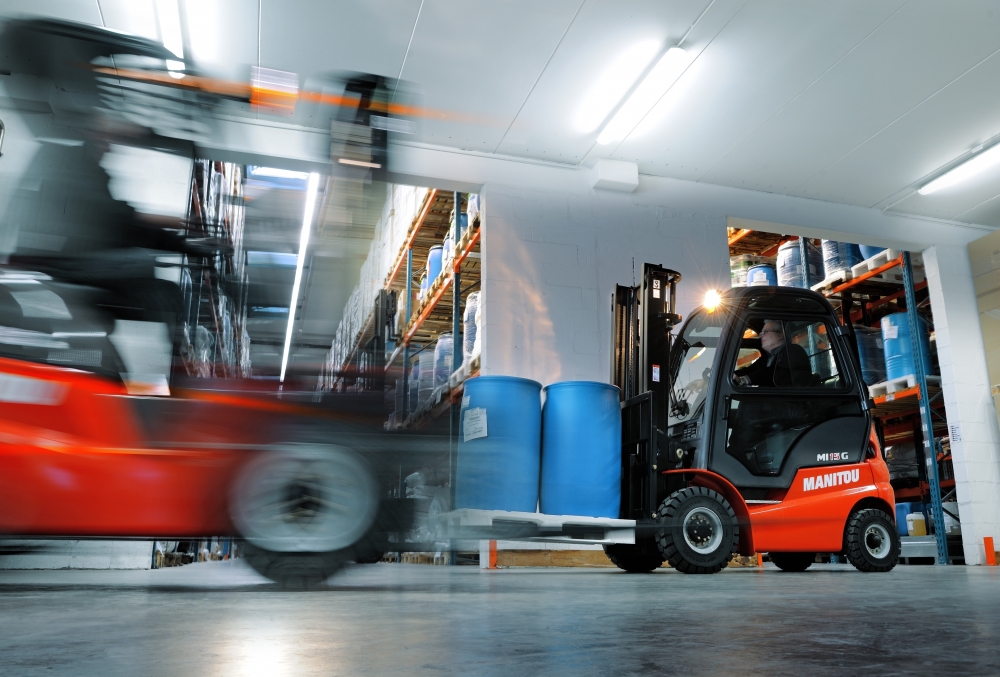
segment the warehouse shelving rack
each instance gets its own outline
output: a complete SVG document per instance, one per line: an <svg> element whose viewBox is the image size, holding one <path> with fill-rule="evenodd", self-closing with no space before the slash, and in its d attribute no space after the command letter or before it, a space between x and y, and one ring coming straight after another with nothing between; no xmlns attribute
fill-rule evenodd
<svg viewBox="0 0 1000 677"><path fill-rule="evenodd" d="M919 501L930 504L935 526L936 563L949 564L948 540L944 528L942 504L955 493L947 423L940 385L926 378L931 365L914 365L917 372L910 387L873 397L873 410L884 446L913 440L918 451L918 477L916 481L892 481L897 501ZM831 284L820 290L840 312L843 323L873 325L876 319L892 310L908 312L914 355L923 355L917 346L920 309L929 308L926 281L915 282L910 254L904 251L884 264L859 276ZM774 255L781 244L795 238L786 235L741 229L729 229L730 256L743 254ZM902 271L902 282L885 281L885 273L897 268ZM928 457L936 459L936 463L923 463ZM941 480L942 474L951 476ZM923 434L930 429L931 436Z"/></svg>
<svg viewBox="0 0 1000 677"><path fill-rule="evenodd" d="M399 428L418 428L448 412L464 389L462 381L478 373L478 366L463 372L462 310L468 295L481 284L480 242L481 238L481 218L479 213L475 214L460 240L456 244L450 267L429 285L425 298L414 308L413 293L417 272L425 266L429 249L442 241L451 225L448 216L456 203L462 209L462 194L432 190L427 196L392 270L386 280L386 289L395 290L406 299L404 322L398 344L386 364L387 373L392 369L397 359L402 355L403 418L395 424ZM430 405L417 409L409 400L410 360L441 334L450 330L454 339L452 377L445 386L435 391ZM428 228L428 213L445 213L444 229ZM404 260L406 271L401 280L399 274Z"/></svg>
<svg viewBox="0 0 1000 677"><path fill-rule="evenodd" d="M185 329L181 354L181 367L188 377L248 378L251 374L250 343L246 327L247 313L248 276L243 241L245 218L245 206L243 197L244 167L235 164L204 160L195 160L186 229L188 239L206 241L215 252L201 256L183 256L180 270ZM198 343L205 344L206 335L212 347L206 354L199 354Z"/></svg>
<svg viewBox="0 0 1000 677"><path fill-rule="evenodd" d="M392 295L403 316L399 332L388 332L395 344L383 364L364 364L365 347L380 330L377 305L371 310L342 364L335 366L337 374L322 374L319 380L321 390L353 389L365 381L372 366L384 369L385 377L398 373L403 377L403 415L386 423L390 429L415 429L441 417L463 390L462 380L478 373L478 364L463 365L462 342L462 313L469 293L480 285L480 263L481 217L477 212L457 244L450 265L429 287L423 300L419 302L414 298L421 272L425 270L430 248L441 244L451 228L451 215L457 202L460 214L464 209L464 194L430 188L425 195L382 286L385 294ZM453 361L454 372L448 385L435 391L432 404L416 409L415 403L409 402L409 383L412 359L425 349L429 349L440 334L450 330L455 338Z"/></svg>

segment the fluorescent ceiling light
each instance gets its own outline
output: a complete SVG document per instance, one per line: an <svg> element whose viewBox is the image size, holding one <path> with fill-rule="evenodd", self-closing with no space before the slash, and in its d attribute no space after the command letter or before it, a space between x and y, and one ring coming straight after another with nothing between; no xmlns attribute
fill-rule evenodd
<svg viewBox="0 0 1000 677"><path fill-rule="evenodd" d="M616 113L602 131L598 138L598 144L606 145L623 140L639 123L683 73L687 62L685 50L678 47L672 47L667 51Z"/></svg>
<svg viewBox="0 0 1000 677"><path fill-rule="evenodd" d="M948 188L965 180L997 164L1000 160L1000 143L982 152L939 177L922 186L917 192L922 195L928 195L942 189Z"/></svg>
<svg viewBox="0 0 1000 677"><path fill-rule="evenodd" d="M341 164L352 166L357 166L361 167L377 169L381 168L381 164L377 163L354 160L343 158L339 158L338 161Z"/></svg>
<svg viewBox="0 0 1000 677"><path fill-rule="evenodd" d="M316 198L318 188L319 174L311 173L308 178L305 206L293 287L288 312L288 319L280 372L279 382L284 382L293 331L295 315L300 288L305 256L308 244Z"/></svg>
<svg viewBox="0 0 1000 677"><path fill-rule="evenodd" d="M660 49L662 43L655 41L643 41L632 46L611 63L594 84L582 102L576 118L576 126L580 132L588 134L599 128L603 122L648 66Z"/></svg>
<svg viewBox="0 0 1000 677"><path fill-rule="evenodd" d="M183 38L178 0L155 0L157 16L161 41L165 48L173 53L180 59L184 58ZM183 73L174 71L183 71L184 65L182 61L167 60L167 66L171 76L179 79L184 77Z"/></svg>
<svg viewBox="0 0 1000 677"><path fill-rule="evenodd" d="M293 179L307 181L310 177L309 173L266 167L253 167L250 172L251 177L257 177L262 176L267 177Z"/></svg>

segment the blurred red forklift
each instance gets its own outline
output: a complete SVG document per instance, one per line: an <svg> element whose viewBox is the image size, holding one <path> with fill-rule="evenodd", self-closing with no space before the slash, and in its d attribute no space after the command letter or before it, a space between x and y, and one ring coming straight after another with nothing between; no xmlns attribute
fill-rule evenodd
<svg viewBox="0 0 1000 677"><path fill-rule="evenodd" d="M819 553L839 553L863 572L889 572L898 562L900 542L894 521L894 496L860 369L852 326L841 324L827 300L813 291L788 287L750 287L710 293L673 337L672 330L682 322L675 309L678 272L645 263L641 285L615 290L614 380L622 392L623 433L621 518L636 520L636 543L604 546L609 557L618 567L631 572L649 572L666 561L684 573L715 573L737 554L768 553L772 562L785 571L805 571Z"/></svg>

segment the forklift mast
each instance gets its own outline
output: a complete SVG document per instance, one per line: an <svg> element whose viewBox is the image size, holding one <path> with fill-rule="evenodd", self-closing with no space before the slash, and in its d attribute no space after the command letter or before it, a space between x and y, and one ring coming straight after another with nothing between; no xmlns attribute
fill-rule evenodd
<svg viewBox="0 0 1000 677"><path fill-rule="evenodd" d="M672 400L671 370L668 363L672 341L672 330L682 319L676 312L676 285L681 279L680 273L654 264L644 263L642 284L634 287L616 286L614 296L613 383L621 390L622 410L622 500L620 517L644 522L653 521L664 480L658 469L658 453Z"/></svg>

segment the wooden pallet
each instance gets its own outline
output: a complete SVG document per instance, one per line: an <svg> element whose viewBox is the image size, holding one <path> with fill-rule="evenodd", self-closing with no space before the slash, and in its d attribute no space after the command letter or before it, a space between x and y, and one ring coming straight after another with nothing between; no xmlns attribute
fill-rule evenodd
<svg viewBox="0 0 1000 677"><path fill-rule="evenodd" d="M517 550L498 550L496 564L498 568L505 567L598 567L607 568L616 566L608 558L602 549L598 550L548 550L544 549L532 550L515 549Z"/></svg>
<svg viewBox="0 0 1000 677"><path fill-rule="evenodd" d="M870 397L875 398L907 390L916 386L915 374L906 376L871 385L868 386ZM940 377L928 375L926 377L928 386L940 386Z"/></svg>
<svg viewBox="0 0 1000 677"><path fill-rule="evenodd" d="M449 563L450 558L449 553L435 552L404 552L402 555L402 563L407 564L438 565L445 565Z"/></svg>

